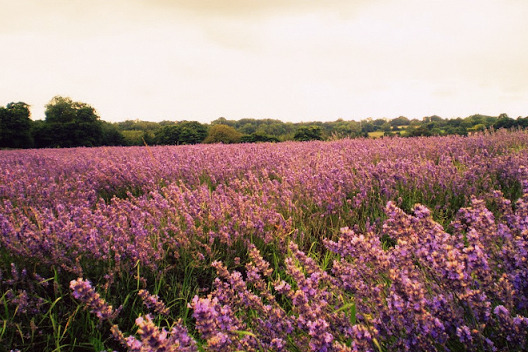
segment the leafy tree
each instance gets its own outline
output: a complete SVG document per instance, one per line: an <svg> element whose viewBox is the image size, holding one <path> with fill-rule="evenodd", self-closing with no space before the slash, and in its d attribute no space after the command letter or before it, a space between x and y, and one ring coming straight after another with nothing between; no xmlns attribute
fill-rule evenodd
<svg viewBox="0 0 528 352"><path fill-rule="evenodd" d="M397 118L391 120L390 124L392 125L390 126L405 126L410 124L410 120L407 118L403 116L401 116Z"/></svg>
<svg viewBox="0 0 528 352"><path fill-rule="evenodd" d="M227 125L220 124L216 124L211 127L207 136L204 141L204 143L223 143L227 144L232 143L237 143L241 141L242 134L232 127Z"/></svg>
<svg viewBox="0 0 528 352"><path fill-rule="evenodd" d="M387 122L385 123L381 126L380 125L381 130L386 134L384 135L390 135L391 133L392 128L391 127L390 123Z"/></svg>
<svg viewBox="0 0 528 352"><path fill-rule="evenodd" d="M505 128L511 128L516 126L516 121L508 116L508 115L504 113L500 115L499 116L497 120L493 125L494 129Z"/></svg>
<svg viewBox="0 0 528 352"><path fill-rule="evenodd" d="M146 131L153 132L161 126L171 124L175 124L174 122L164 121L159 123L155 122L138 120L125 120L127 121L117 122L116 127L121 131L129 130L140 131Z"/></svg>
<svg viewBox="0 0 528 352"><path fill-rule="evenodd" d="M427 127L422 125L421 127L411 129L407 131L407 136L411 137L422 136L431 136L432 134L432 133Z"/></svg>
<svg viewBox="0 0 528 352"><path fill-rule="evenodd" d="M165 125L155 132L155 140L156 144L166 145L189 144L196 144L201 142L207 137L207 127L199 122L193 121L184 121L174 125Z"/></svg>
<svg viewBox="0 0 528 352"><path fill-rule="evenodd" d="M235 128L237 121L232 120L228 120L224 117L220 117L217 119L212 121L211 124L212 125L226 125Z"/></svg>
<svg viewBox="0 0 528 352"><path fill-rule="evenodd" d="M258 133L253 133L249 135L245 135L241 137L241 142L246 143L267 142L278 142L279 140L275 137L269 135L263 134L256 132Z"/></svg>
<svg viewBox="0 0 528 352"><path fill-rule="evenodd" d="M206 138L208 134L208 130L207 126L200 123L196 121L184 121L177 124L180 128L180 135L179 140L180 144L197 144L202 142Z"/></svg>
<svg viewBox="0 0 528 352"><path fill-rule="evenodd" d="M322 140L322 132L320 127L318 126L312 125L310 126L300 126L295 133L294 138L294 140L299 141L321 140Z"/></svg>
<svg viewBox="0 0 528 352"><path fill-rule="evenodd" d="M39 147L65 147L88 146L97 146L102 144L103 140L103 129L102 124L94 108L87 104L79 102L75 102L70 98L66 97L56 96L47 104L45 113L46 117L45 122L36 129L35 134L35 140Z"/></svg>
<svg viewBox="0 0 528 352"><path fill-rule="evenodd" d="M29 105L28 104L21 102L16 103L9 103L5 108L0 106L0 148L27 148L32 147L33 143L31 136L31 132L32 122L30 118L30 114Z"/></svg>
<svg viewBox="0 0 528 352"><path fill-rule="evenodd" d="M167 125L162 127L155 132L154 140L156 144L163 145L172 145L179 144L180 132L179 126L175 125Z"/></svg>
<svg viewBox="0 0 528 352"><path fill-rule="evenodd" d="M248 122L244 124L238 129L243 133L248 134L250 134L255 133L257 129L258 126L255 124Z"/></svg>
<svg viewBox="0 0 528 352"><path fill-rule="evenodd" d="M528 117L523 118L519 116L516 121L517 125L523 128L527 128L528 126Z"/></svg>
<svg viewBox="0 0 528 352"><path fill-rule="evenodd" d="M114 124L109 123L105 121L101 121L102 133L102 145L109 146L114 146L125 145L125 141L124 137Z"/></svg>
<svg viewBox="0 0 528 352"><path fill-rule="evenodd" d="M120 132L122 133L124 140L124 144L128 146L142 146L146 143L148 145L155 144L155 136L150 131L132 130L125 130Z"/></svg>
<svg viewBox="0 0 528 352"><path fill-rule="evenodd" d="M373 132L376 131L376 126L374 126L372 122L367 120L368 121L361 122L361 133L362 131L363 135L367 135L369 132Z"/></svg>
<svg viewBox="0 0 528 352"><path fill-rule="evenodd" d="M387 123L388 122L384 119L377 119L373 121L372 122L372 123L374 126L381 127Z"/></svg>

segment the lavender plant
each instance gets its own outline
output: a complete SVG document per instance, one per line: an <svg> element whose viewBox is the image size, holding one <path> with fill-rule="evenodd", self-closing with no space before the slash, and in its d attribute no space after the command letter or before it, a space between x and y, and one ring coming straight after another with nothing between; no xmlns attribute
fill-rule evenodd
<svg viewBox="0 0 528 352"><path fill-rule="evenodd" d="M528 206L527 188L528 141L526 131L463 136L298 143L126 148L83 148L63 150L0 151L0 301L4 308L0 316L0 336L18 350L93 349L159 350L174 348L193 350L449 350L526 349L526 321L528 302L527 246ZM119 315L102 298L124 305Z"/></svg>

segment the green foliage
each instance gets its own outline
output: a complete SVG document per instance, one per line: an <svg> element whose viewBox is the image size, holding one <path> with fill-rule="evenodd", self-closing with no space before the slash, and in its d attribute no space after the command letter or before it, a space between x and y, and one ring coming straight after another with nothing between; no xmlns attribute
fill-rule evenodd
<svg viewBox="0 0 528 352"><path fill-rule="evenodd" d="M30 148L33 144L30 132L32 127L30 116L29 105L22 102L10 103L5 107L0 107L0 148Z"/></svg>
<svg viewBox="0 0 528 352"><path fill-rule="evenodd" d="M163 121L159 123L147 121L135 120L127 120L120 122L116 123L116 127L121 131L129 130L142 131L152 131L152 132L156 130L161 126L159 125L164 125L167 121Z"/></svg>
<svg viewBox="0 0 528 352"><path fill-rule="evenodd" d="M125 130L121 132L124 138L124 144L128 146L142 146L146 144L150 145L154 144L155 138L154 134L149 131L133 130Z"/></svg>
<svg viewBox="0 0 528 352"><path fill-rule="evenodd" d="M318 126L313 125L311 126L302 126L298 128L294 136L294 140L299 141L321 140L322 140L322 132L320 127Z"/></svg>
<svg viewBox="0 0 528 352"><path fill-rule="evenodd" d="M180 130L179 126L173 125L168 125L162 127L155 132L155 140L156 144L162 145L166 145L179 144Z"/></svg>
<svg viewBox="0 0 528 352"><path fill-rule="evenodd" d="M53 98L46 107L46 121L31 121L30 116L29 105L22 102L12 103L0 108L0 148L65 147L107 145L111 146L124 145L132 146L151 145L175 145L205 143L270 142L294 140L300 141L365 137L376 138L380 136L403 136L462 135L492 129L528 128L528 117L511 118L506 114L502 114L497 117L477 114L465 118L445 119L436 115L424 117L420 120L400 116L391 120L384 118L369 118L358 121L346 121L341 118L335 121L300 123L285 122L275 119L261 119L245 118L238 120L230 120L222 116L208 125L193 121L170 121L166 120L159 122L136 120L128 120L116 123L109 123L100 120L94 108L87 104L74 101L70 98L58 96Z"/></svg>
<svg viewBox="0 0 528 352"><path fill-rule="evenodd" d="M394 126L404 126L409 125L410 121L409 119L403 116L401 116L392 120L391 121L391 125Z"/></svg>
<svg viewBox="0 0 528 352"><path fill-rule="evenodd" d="M166 125L162 127L155 132L155 137L154 139L156 144L165 145L194 144L200 143L207 137L207 127L199 122L193 121L184 121L174 125Z"/></svg>
<svg viewBox="0 0 528 352"><path fill-rule="evenodd" d="M516 126L516 121L508 116L507 114L501 114L498 119L494 124L493 126L495 129L504 128L511 128Z"/></svg>
<svg viewBox="0 0 528 352"><path fill-rule="evenodd" d="M246 143L267 142L278 142L277 138L272 136L260 133L253 133L251 134L242 136L241 138L241 142Z"/></svg>
<svg viewBox="0 0 528 352"><path fill-rule="evenodd" d="M103 129L102 124L94 108L87 104L79 102L75 102L70 98L67 97L55 96L46 107L46 118L44 123L39 125L34 131L35 144L39 147L66 147L89 146L98 146L103 144Z"/></svg>
<svg viewBox="0 0 528 352"><path fill-rule="evenodd" d="M431 136L432 134L432 132L428 128L424 126L420 126L420 127L413 129L411 129L407 130L407 136L411 137L422 136Z"/></svg>
<svg viewBox="0 0 528 352"><path fill-rule="evenodd" d="M109 146L117 146L125 144L125 139L123 135L117 128L115 125L101 120L102 134L102 145Z"/></svg>
<svg viewBox="0 0 528 352"><path fill-rule="evenodd" d="M232 127L227 125L219 124L215 124L210 128L209 133L205 139L203 143L221 143L228 144L241 142L242 134Z"/></svg>

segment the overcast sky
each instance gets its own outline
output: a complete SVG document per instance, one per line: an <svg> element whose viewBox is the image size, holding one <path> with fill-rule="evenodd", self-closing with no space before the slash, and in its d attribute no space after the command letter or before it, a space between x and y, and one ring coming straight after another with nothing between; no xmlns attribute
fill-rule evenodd
<svg viewBox="0 0 528 352"><path fill-rule="evenodd" d="M92 105L105 121L122 121L127 119L160 120L194 120L209 122L221 116L231 119L250 118L274 118L286 121L325 121L406 116L414 119L435 114L447 118L468 116L477 113L492 115L506 113L511 117L528 116L528 0L168 0L0 0L0 106L18 100L32 105L32 119L44 118L44 106L57 94Z"/></svg>

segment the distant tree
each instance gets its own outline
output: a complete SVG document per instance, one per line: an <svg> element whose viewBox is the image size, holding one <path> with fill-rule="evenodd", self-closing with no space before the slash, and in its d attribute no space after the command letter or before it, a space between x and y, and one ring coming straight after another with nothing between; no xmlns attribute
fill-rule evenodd
<svg viewBox="0 0 528 352"><path fill-rule="evenodd" d="M208 131L207 126L196 121L183 121L177 125L180 129L179 144L197 144L202 142L207 137Z"/></svg>
<svg viewBox="0 0 528 352"><path fill-rule="evenodd" d="M178 123L174 121L164 120L156 124L159 126L159 127L175 125Z"/></svg>
<svg viewBox="0 0 528 352"><path fill-rule="evenodd" d="M154 140L155 144L162 145L174 145L179 144L180 132L180 128L176 125L166 125L157 130L154 135Z"/></svg>
<svg viewBox="0 0 528 352"><path fill-rule="evenodd" d="M105 121L101 121L102 133L102 145L109 146L114 146L125 145L125 140L122 134L117 128L115 124L109 123Z"/></svg>
<svg viewBox="0 0 528 352"><path fill-rule="evenodd" d="M444 120L440 117L436 115L432 115L434 116L429 116L423 117L422 121L426 123L435 122L439 122Z"/></svg>
<svg viewBox="0 0 528 352"><path fill-rule="evenodd" d="M484 124L477 124L467 130L473 132L480 131L484 131L486 129L486 125Z"/></svg>
<svg viewBox="0 0 528 352"><path fill-rule="evenodd" d="M359 124L361 124L361 131L365 136L368 135L369 132L373 132L376 131L377 128L376 127L372 122L367 120L368 121L363 121Z"/></svg>
<svg viewBox="0 0 528 352"><path fill-rule="evenodd" d="M349 138L353 138L357 137L361 135L361 129L360 122L356 121L346 121L339 119L332 123L332 128L329 134L335 136L332 138L343 138L347 137Z"/></svg>
<svg viewBox="0 0 528 352"><path fill-rule="evenodd" d="M97 146L102 144L103 138L103 131L102 124L94 108L87 104L79 102L75 102L70 98L66 97L56 96L47 104L45 113L46 117L44 124L40 125L35 131L35 140L39 147L65 147L88 146Z"/></svg>
<svg viewBox="0 0 528 352"><path fill-rule="evenodd" d="M186 121L173 125L166 125L162 127L155 132L154 140L156 144L165 145L194 144L202 142L207 137L207 127L196 121Z"/></svg>
<svg viewBox="0 0 528 352"><path fill-rule="evenodd" d="M273 136L278 138L278 137L287 133L287 126L286 124L281 122L277 122L276 120L271 120L271 123L263 124L259 126L255 133L261 134L262 135L266 135Z"/></svg>
<svg viewBox="0 0 528 352"><path fill-rule="evenodd" d="M31 135L32 122L30 118L30 114L29 105L22 102L10 103L5 107L0 107L0 148L27 148L32 147L33 143Z"/></svg>
<svg viewBox="0 0 528 352"><path fill-rule="evenodd" d="M417 127L419 128L414 128L407 130L407 136L411 137L422 136L430 136L433 134L432 133L427 127L422 125L423 126Z"/></svg>
<svg viewBox="0 0 528 352"><path fill-rule="evenodd" d="M413 119L409 121L409 126L420 126L422 122L420 120L416 119Z"/></svg>
<svg viewBox="0 0 528 352"><path fill-rule="evenodd" d="M228 120L224 117L220 117L217 119L212 121L211 124L212 125L226 125L235 128L237 121L232 120Z"/></svg>
<svg viewBox="0 0 528 352"><path fill-rule="evenodd" d="M278 142L279 140L275 137L269 135L258 133L253 133L251 134L242 136L241 138L241 142L244 143L248 143L267 142Z"/></svg>
<svg viewBox="0 0 528 352"><path fill-rule="evenodd" d="M372 120L372 124L375 126L380 127L387 123L388 122L384 119L377 119L373 121Z"/></svg>
<svg viewBox="0 0 528 352"><path fill-rule="evenodd" d="M322 140L322 134L321 127L313 125L309 126L300 126L295 133L294 138L294 140L299 141L321 140Z"/></svg>
<svg viewBox="0 0 528 352"><path fill-rule="evenodd" d="M497 120L493 125L494 129L507 128L511 128L516 126L516 121L508 116L507 114L503 113L504 114L500 114Z"/></svg>
<svg viewBox="0 0 528 352"><path fill-rule="evenodd" d="M520 116L519 116L516 121L517 125L523 128L527 128L528 126L528 117L523 118Z"/></svg>
<svg viewBox="0 0 528 352"><path fill-rule="evenodd" d="M119 132L123 135L124 141L124 145L131 146L142 146L146 144L149 145L156 144L155 137L150 131L132 130L125 130Z"/></svg>
<svg viewBox="0 0 528 352"><path fill-rule="evenodd" d="M407 118L403 116L400 116L400 117L393 119L390 122L391 126L405 126L410 124L410 120Z"/></svg>
<svg viewBox="0 0 528 352"><path fill-rule="evenodd" d="M246 122L239 128L240 132L250 135L249 134L255 133L257 129L257 124L249 122Z"/></svg>
<svg viewBox="0 0 528 352"><path fill-rule="evenodd" d="M115 124L119 131L139 131L152 132L152 133L156 130L161 126L174 124L176 123L168 121L156 122L137 120L124 120L126 121L118 122Z"/></svg>
<svg viewBox="0 0 528 352"><path fill-rule="evenodd" d="M241 141L242 134L233 127L221 124L215 124L210 128L207 136L204 141L204 143L222 143L226 144L233 143L237 143Z"/></svg>
<svg viewBox="0 0 528 352"><path fill-rule="evenodd" d="M386 122L379 128L384 132L385 135L390 135L391 133L392 128L391 127L390 123Z"/></svg>

